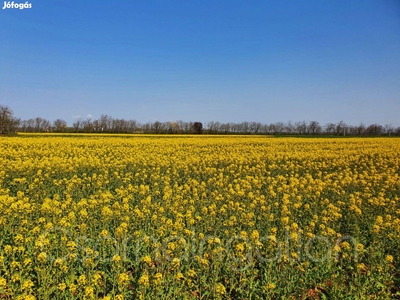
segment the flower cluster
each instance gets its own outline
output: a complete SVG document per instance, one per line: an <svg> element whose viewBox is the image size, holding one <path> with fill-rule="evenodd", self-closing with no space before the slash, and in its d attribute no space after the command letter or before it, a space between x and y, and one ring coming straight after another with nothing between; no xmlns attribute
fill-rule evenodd
<svg viewBox="0 0 400 300"><path fill-rule="evenodd" d="M171 137L149 136L58 136L30 135L0 139L0 297L12 299L160 299L166 297L194 299L304 298L329 293L334 298L348 297L356 291L360 299L379 294L384 298L393 298L399 289L396 270L400 268L400 140L385 138L312 139L219 136L201 137L187 136Z"/></svg>

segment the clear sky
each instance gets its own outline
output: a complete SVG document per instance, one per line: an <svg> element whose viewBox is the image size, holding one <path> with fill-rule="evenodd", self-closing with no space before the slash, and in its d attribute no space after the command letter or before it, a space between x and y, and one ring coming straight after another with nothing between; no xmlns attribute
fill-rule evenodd
<svg viewBox="0 0 400 300"><path fill-rule="evenodd" d="M60 117L72 125L74 118L91 116L97 118L104 113L116 118L135 119L141 122L154 121L213 121L227 122L258 121L264 123L317 120L322 124L343 121L352 125L378 123L400 126L400 0L278 0L274 1L244 0L118 0L114 1L72 0L29 0L33 7L28 9L0 9L0 104L9 106L17 117L25 119L41 116L52 121Z"/></svg>

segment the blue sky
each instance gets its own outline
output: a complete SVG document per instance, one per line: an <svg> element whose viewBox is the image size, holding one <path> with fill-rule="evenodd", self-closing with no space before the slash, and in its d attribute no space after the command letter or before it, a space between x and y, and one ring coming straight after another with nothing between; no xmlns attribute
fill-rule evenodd
<svg viewBox="0 0 400 300"><path fill-rule="evenodd" d="M303 0L250 1L222 0L119 0L115 1L31 0L32 9L0 9L0 104L9 106L17 117L25 119L39 116L51 120L61 118L72 124L74 118L107 114L116 118L135 119L141 122L154 121L213 121L227 122L258 121L263 123L316 120L323 124L342 120L351 125L378 123L400 125L400 0Z"/></svg>

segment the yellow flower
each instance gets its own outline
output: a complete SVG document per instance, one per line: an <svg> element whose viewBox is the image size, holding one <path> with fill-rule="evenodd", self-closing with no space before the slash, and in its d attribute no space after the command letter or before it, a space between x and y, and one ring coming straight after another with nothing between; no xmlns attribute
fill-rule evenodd
<svg viewBox="0 0 400 300"><path fill-rule="evenodd" d="M252 235L251 233L251 238L253 241L257 241L259 238L259 234L258 230L253 230Z"/></svg>
<svg viewBox="0 0 400 300"><path fill-rule="evenodd" d="M58 283L58 288L57 286L58 290L63 291L65 290L67 286L66 285L65 283L60 283L59 285Z"/></svg>
<svg viewBox="0 0 400 300"><path fill-rule="evenodd" d="M58 267L62 265L63 264L63 260L59 258L58 258L54 261L53 265L56 267Z"/></svg>
<svg viewBox="0 0 400 300"><path fill-rule="evenodd" d="M388 262L389 263L393 263L394 258L393 257L392 255L387 255L385 259L387 263Z"/></svg>
<svg viewBox="0 0 400 300"><path fill-rule="evenodd" d="M4 250L5 254L8 254L12 253L12 247L10 245L6 245L5 247L4 245Z"/></svg>
<svg viewBox="0 0 400 300"><path fill-rule="evenodd" d="M275 283L269 283L267 287L269 288L267 289L272 289L270 290L275 289L276 286Z"/></svg>
<svg viewBox="0 0 400 300"><path fill-rule="evenodd" d="M357 269L361 271L365 271L366 269L366 267L364 263L361 263L357 265Z"/></svg>
<svg viewBox="0 0 400 300"><path fill-rule="evenodd" d="M205 266L203 267L208 267L209 265L209 261L206 259L204 258L200 260L201 265Z"/></svg>
<svg viewBox="0 0 400 300"><path fill-rule="evenodd" d="M171 265L172 263L172 267L179 267L181 262L179 258L175 258L173 259Z"/></svg>
<svg viewBox="0 0 400 300"><path fill-rule="evenodd" d="M289 221L289 217L282 217L281 219L281 223L284 225L288 225Z"/></svg>
<svg viewBox="0 0 400 300"><path fill-rule="evenodd" d="M154 282L156 285L160 284L163 278L163 277L162 273L157 272L154 276Z"/></svg>
<svg viewBox="0 0 400 300"><path fill-rule="evenodd" d="M89 286L90 287L85 287L84 296L88 298L93 298L94 296L94 288Z"/></svg>
<svg viewBox="0 0 400 300"><path fill-rule="evenodd" d="M31 289L34 285L34 283L29 279L27 280L25 280L22 285L22 290Z"/></svg>
<svg viewBox="0 0 400 300"><path fill-rule="evenodd" d="M28 258L24 260L23 265L26 267L30 266L32 263L32 259Z"/></svg>
<svg viewBox="0 0 400 300"><path fill-rule="evenodd" d="M78 284L83 285L87 284L86 283L86 275L83 274L79 276L78 280Z"/></svg>
<svg viewBox="0 0 400 300"><path fill-rule="evenodd" d="M143 274L139 279L138 283L140 283L138 284L146 287L149 286L149 276L147 274Z"/></svg>
<svg viewBox="0 0 400 300"><path fill-rule="evenodd" d="M216 293L221 294L219 295L223 295L226 294L226 290L224 285L220 283L218 283L215 288Z"/></svg>
<svg viewBox="0 0 400 300"><path fill-rule="evenodd" d="M13 274L11 277L11 281L15 283L16 282L21 280L21 278L19 274Z"/></svg>
<svg viewBox="0 0 400 300"><path fill-rule="evenodd" d="M339 245L335 245L333 249L335 253L336 252L341 252L341 247Z"/></svg>
<svg viewBox="0 0 400 300"><path fill-rule="evenodd" d="M95 285L99 285L102 278L102 276L101 272L96 272L93 277L93 280Z"/></svg>
<svg viewBox="0 0 400 300"><path fill-rule="evenodd" d="M195 277L196 276L196 272L192 269L190 269L187 273L188 277Z"/></svg>
<svg viewBox="0 0 400 300"><path fill-rule="evenodd" d="M145 255L147 256L142 257L142 261L148 264L151 264L152 260L150 256L149 255Z"/></svg>
<svg viewBox="0 0 400 300"><path fill-rule="evenodd" d="M177 280L184 280L185 279L184 275L180 272L179 272L173 277Z"/></svg>
<svg viewBox="0 0 400 300"><path fill-rule="evenodd" d="M67 245L68 250L71 251L75 250L77 245L76 244L74 241L68 241L66 247Z"/></svg>
<svg viewBox="0 0 400 300"><path fill-rule="evenodd" d="M112 262L119 263L121 261L121 257L117 254L115 254L112 258Z"/></svg>
<svg viewBox="0 0 400 300"><path fill-rule="evenodd" d="M341 243L340 246L341 248L347 250L351 248L350 244L347 242L345 241Z"/></svg>
<svg viewBox="0 0 400 300"><path fill-rule="evenodd" d="M38 256L37 258L39 262L43 263L47 261L47 254L45 252L41 252Z"/></svg>
<svg viewBox="0 0 400 300"><path fill-rule="evenodd" d="M69 287L70 292L73 294L76 292L77 288L78 287L74 284L71 284Z"/></svg>
<svg viewBox="0 0 400 300"><path fill-rule="evenodd" d="M21 243L25 242L24 241L24 237L20 234L17 234L14 239L14 240L16 244Z"/></svg>
<svg viewBox="0 0 400 300"><path fill-rule="evenodd" d="M377 216L376 220L376 224L380 226L383 224L383 220L382 216Z"/></svg>
<svg viewBox="0 0 400 300"><path fill-rule="evenodd" d="M4 277L0 277L0 287L5 287L7 284L7 282L5 278Z"/></svg>
<svg viewBox="0 0 400 300"><path fill-rule="evenodd" d="M10 267L13 269L16 269L21 267L19 262L13 261L10 263Z"/></svg>
<svg viewBox="0 0 400 300"><path fill-rule="evenodd" d="M129 281L129 275L126 273L121 273L118 277L118 284L122 286L122 285L126 285Z"/></svg>

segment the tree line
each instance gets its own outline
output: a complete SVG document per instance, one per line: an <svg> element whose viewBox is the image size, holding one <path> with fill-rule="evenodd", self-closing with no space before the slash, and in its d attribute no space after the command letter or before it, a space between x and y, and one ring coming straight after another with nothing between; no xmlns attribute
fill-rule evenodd
<svg viewBox="0 0 400 300"><path fill-rule="evenodd" d="M278 122L269 124L258 122L223 123L216 121L212 121L203 125L201 122L191 122L181 121L163 122L157 121L153 122L141 123L135 120L129 120L114 118L107 115L102 115L97 119L88 118L84 119L79 118L74 121L70 128L65 120L58 119L53 122L39 117L26 120L21 120L13 116L12 110L5 106L0 106L0 134L16 132L47 132L70 133L142 133L165 134L188 134L192 133L217 134L262 134L285 135L325 135L348 136L400 136L400 127L395 127L390 124L383 125L377 124L372 124L368 125L360 124L356 126L349 125L342 121L335 123L328 123L322 126L318 121L282 122Z"/></svg>

